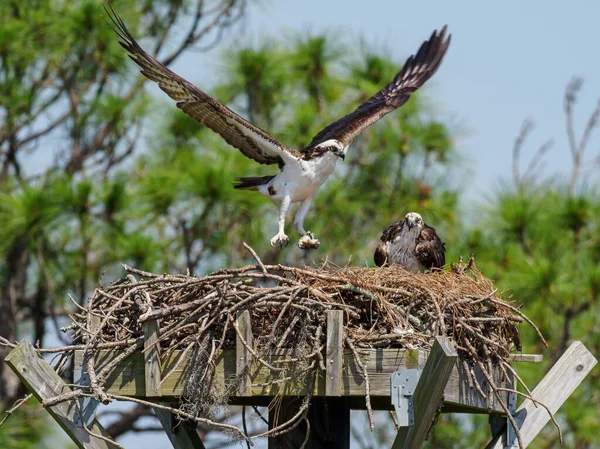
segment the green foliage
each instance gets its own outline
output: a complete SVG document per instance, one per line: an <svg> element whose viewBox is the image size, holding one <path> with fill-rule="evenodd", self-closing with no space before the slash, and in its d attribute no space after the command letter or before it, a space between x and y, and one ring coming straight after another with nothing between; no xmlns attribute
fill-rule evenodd
<svg viewBox="0 0 600 449"><path fill-rule="evenodd" d="M39 442L49 438L53 422L47 413L43 411L37 401L31 400L29 403L22 407L19 412L11 416L9 421L4 425L0 427L0 446L4 449L33 449L41 447Z"/></svg>

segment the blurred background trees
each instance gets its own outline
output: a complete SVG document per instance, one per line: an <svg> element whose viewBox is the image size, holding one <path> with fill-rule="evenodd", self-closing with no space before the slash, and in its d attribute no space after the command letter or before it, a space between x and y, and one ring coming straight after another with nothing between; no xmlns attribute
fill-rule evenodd
<svg viewBox="0 0 600 449"><path fill-rule="evenodd" d="M452 128L442 121L425 88L400 109L371 127L355 141L348 157L322 189L305 223L323 242L318 251L305 254L292 244L282 251L271 249L269 239L276 231L277 206L253 192L235 191L231 185L236 176L273 174L278 168L258 166L224 143L221 138L182 114L164 94L147 95L143 80L104 20L100 1L85 0L74 4L44 0L33 2L6 1L0 5L0 152L0 336L10 340L29 338L42 344L64 337L58 330L77 303L83 304L96 285L122 276L121 262L149 271L205 273L227 265L240 266L250 260L241 242L249 242L265 261L316 264L327 258L337 264L372 265L372 254L382 229L411 210L419 211L445 237L450 260L474 254L482 271L525 308L549 341L550 349L541 348L535 336L524 329L524 351L545 353L545 365L520 366L532 386L572 340L582 338L594 353L599 354L598 309L599 259L597 180L590 176L586 143L597 124L598 111L594 111L581 137L577 136L571 115L581 83L570 83L565 100L573 163L571 180L545 176L538 168L548 147L545 143L523 170L521 153L529 127L525 126L514 148L515 171L487 204L477 209L459 205L464 169ZM208 86L188 73L180 73L290 146L301 148L324 126L351 110L389 81L400 68L380 50L349 51L348 44L327 33L300 35L248 45L223 46L223 70L216 84ZM143 46L169 65L185 52L220 44L225 30L233 34L249 6L242 0L203 2L165 0L128 2L115 0L114 7ZM584 448L598 446L598 375L593 373L561 412L567 447ZM484 442L488 434L485 418L444 416L433 436L429 447L463 447L463 441ZM0 446L9 448L15 433L35 444L46 427L37 424L43 417L26 408L0 428ZM136 421L151 414L144 407L115 412L109 430L115 436L140 427ZM0 401L5 409L24 392L5 364L0 364ZM392 432L381 420L380 429L371 435L364 426L353 435L359 447L379 447ZM551 430L533 445L547 449L558 444ZM202 52L189 55L202 61Z"/></svg>

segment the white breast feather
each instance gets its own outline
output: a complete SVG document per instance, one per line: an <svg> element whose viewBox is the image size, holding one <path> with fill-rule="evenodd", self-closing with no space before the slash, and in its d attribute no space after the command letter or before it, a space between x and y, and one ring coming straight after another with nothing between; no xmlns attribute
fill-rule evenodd
<svg viewBox="0 0 600 449"><path fill-rule="evenodd" d="M415 273L420 272L424 272L425 268L416 257L415 252L417 235L419 231L416 226L413 231L404 230L391 242L386 243L390 261L401 266L407 270Z"/></svg>
<svg viewBox="0 0 600 449"><path fill-rule="evenodd" d="M292 202L302 201L315 195L317 191L320 187L332 173L339 158L330 152L321 157L309 160L296 159L286 162L281 172L269 184L258 189L260 193L271 198L276 201L280 201L285 195L290 195ZM274 195L270 195L268 188L270 184L276 192L278 192Z"/></svg>

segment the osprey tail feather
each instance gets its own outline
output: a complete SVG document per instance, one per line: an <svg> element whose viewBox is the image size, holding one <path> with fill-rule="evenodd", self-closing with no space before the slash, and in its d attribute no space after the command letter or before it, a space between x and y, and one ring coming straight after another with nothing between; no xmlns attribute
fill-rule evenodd
<svg viewBox="0 0 600 449"><path fill-rule="evenodd" d="M258 186L264 185L270 182L275 176L261 176L259 177L240 177L236 178L234 185L234 189L239 189L258 190Z"/></svg>

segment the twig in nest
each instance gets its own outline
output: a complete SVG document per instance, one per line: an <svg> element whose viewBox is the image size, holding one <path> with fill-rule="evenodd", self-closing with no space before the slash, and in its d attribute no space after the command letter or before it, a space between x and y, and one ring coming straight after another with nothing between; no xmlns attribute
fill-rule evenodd
<svg viewBox="0 0 600 449"><path fill-rule="evenodd" d="M365 380L365 397L367 413L369 421L370 429L372 431L374 430L375 426L371 404L370 397L370 384L368 372L366 365L363 364L357 351L349 337L345 337L345 341L349 349L352 351L356 365L362 370L363 376Z"/></svg>
<svg viewBox="0 0 600 449"><path fill-rule="evenodd" d="M520 315L536 332L543 343L547 347L549 347L544 337L541 332L535 324L522 312L517 308L503 301L500 301L493 298L489 298L490 301L503 307L505 307Z"/></svg>
<svg viewBox="0 0 600 449"><path fill-rule="evenodd" d="M125 402L129 401L155 408L166 410L171 412L185 420L189 420L206 424L206 425L213 426L225 430L233 431L234 432L252 445L253 444L248 436L236 426L217 422L206 418L202 418L185 412L177 408L170 407L159 403L155 403L133 397L124 396L108 393L109 398L119 401L123 401Z"/></svg>
<svg viewBox="0 0 600 449"><path fill-rule="evenodd" d="M189 352L196 343L196 341L191 343L182 351L173 367L165 374L163 375L158 387L160 389L165 381L172 375L181 364L185 360L187 360L187 356Z"/></svg>
<svg viewBox="0 0 600 449"><path fill-rule="evenodd" d="M293 416L286 422L260 434L256 435L256 437L267 437L271 438L282 434L290 431L297 427L298 425L306 415L310 404L310 400L312 396L311 395L304 398L300 407L297 413Z"/></svg>
<svg viewBox="0 0 600 449"><path fill-rule="evenodd" d="M509 363L502 361L501 363L501 367L506 375L506 369L508 369L522 386L530 397L532 397L532 393L528 387L522 379L517 372ZM535 401L534 403L537 408L537 404Z"/></svg>
<svg viewBox="0 0 600 449"><path fill-rule="evenodd" d="M44 408L51 407L57 404L67 401L79 398L85 396L96 397L93 395L84 393L84 391L80 389L76 390L70 391L48 398L42 401L42 405Z"/></svg>
<svg viewBox="0 0 600 449"><path fill-rule="evenodd" d="M308 443L310 435L310 424L309 420L305 417L303 419L306 425L305 437L300 447L300 449L305 449L305 448Z"/></svg>
<svg viewBox="0 0 600 449"><path fill-rule="evenodd" d="M6 410L5 415L1 421L0 422L0 428L4 423L14 412L28 401L33 395L34 394L30 393L28 394L27 394L23 397L17 400L10 409Z"/></svg>
<svg viewBox="0 0 600 449"><path fill-rule="evenodd" d="M233 327L238 335L240 341L243 345L251 354L257 361L267 368L272 371L279 372L285 371L287 368L281 368L275 367L267 362L257 354L254 350L246 341L240 331L237 322L234 320L232 320Z"/></svg>
<svg viewBox="0 0 600 449"><path fill-rule="evenodd" d="M487 381L489 388L493 389L495 395L508 420L513 427L514 428L519 448L524 449L525 447L523 443L519 428L507 405L501 395L493 380L493 377L487 371L486 367L481 363L475 350L469 341L465 339L464 342L469 350L473 359L480 369Z"/></svg>
<svg viewBox="0 0 600 449"><path fill-rule="evenodd" d="M498 391L504 391L516 394L521 396L533 402L536 406L539 405L543 407L547 411L549 416L556 428L558 432L559 436L559 443L563 444L562 430L559 424L556 420L551 411L546 405L540 402L533 398L530 394L526 394L522 392L516 390L503 387L498 387Z"/></svg>
<svg viewBox="0 0 600 449"><path fill-rule="evenodd" d="M97 381L100 386L104 385L108 376L120 362L124 360L132 355L139 349L143 346L143 342L139 341L133 345L121 352L114 358L102 368L97 377Z"/></svg>
<svg viewBox="0 0 600 449"><path fill-rule="evenodd" d="M90 435L96 438L104 441L108 443L109 443L109 447L112 446L116 447L118 449L124 449L126 448L115 441L115 440L109 437L106 437L97 433L93 432L86 426L85 422L82 422L83 427L86 432Z"/></svg>
<svg viewBox="0 0 600 449"><path fill-rule="evenodd" d="M265 275L269 275L269 273L261 260L253 249L248 245L244 242L243 241L243 246L249 251L252 256L256 261Z"/></svg>

